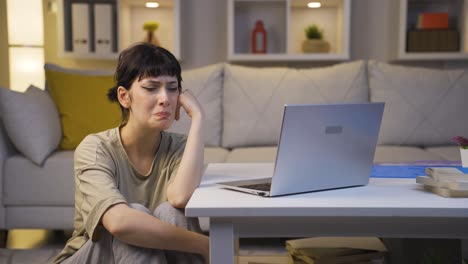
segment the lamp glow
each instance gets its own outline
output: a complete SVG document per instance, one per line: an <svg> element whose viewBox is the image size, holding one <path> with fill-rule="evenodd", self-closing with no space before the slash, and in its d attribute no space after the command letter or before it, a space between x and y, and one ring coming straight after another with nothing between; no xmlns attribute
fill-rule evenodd
<svg viewBox="0 0 468 264"><path fill-rule="evenodd" d="M319 8L321 7L321 3L319 2L310 2L306 5L310 8Z"/></svg>
<svg viewBox="0 0 468 264"><path fill-rule="evenodd" d="M159 7L159 3L155 2L146 2L145 6L148 8L155 8Z"/></svg>
<svg viewBox="0 0 468 264"><path fill-rule="evenodd" d="M31 83L38 87L44 87L45 77L43 68L44 62L44 28L42 7L43 5L43 0L7 0L8 43L9 59L9 88L16 91L25 91Z"/></svg>
<svg viewBox="0 0 468 264"><path fill-rule="evenodd" d="M44 42L43 18L42 5L42 0L8 0L7 5L8 38L8 45L37 45L42 46Z"/></svg>
<svg viewBox="0 0 468 264"><path fill-rule="evenodd" d="M44 62L44 48L36 48L14 47L9 49L9 53L10 61L9 59L10 79L10 89L17 91L24 91L28 88L31 83L38 87L44 87L45 77L43 68Z"/></svg>

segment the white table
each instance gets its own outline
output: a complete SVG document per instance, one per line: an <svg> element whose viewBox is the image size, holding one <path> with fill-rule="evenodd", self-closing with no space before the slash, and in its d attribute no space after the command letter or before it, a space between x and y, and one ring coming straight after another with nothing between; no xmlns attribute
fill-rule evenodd
<svg viewBox="0 0 468 264"><path fill-rule="evenodd" d="M445 198L426 191L412 179L391 179L371 178L369 185L365 186L270 198L267 198L223 189L215 182L253 178L261 178L272 174L274 164L210 164L203 177L201 184L194 193L186 207L185 214L191 217L210 217L210 246L211 264L233 264L237 237L293 237L316 236L368 236L391 237L448 238L468 238L468 198Z"/></svg>

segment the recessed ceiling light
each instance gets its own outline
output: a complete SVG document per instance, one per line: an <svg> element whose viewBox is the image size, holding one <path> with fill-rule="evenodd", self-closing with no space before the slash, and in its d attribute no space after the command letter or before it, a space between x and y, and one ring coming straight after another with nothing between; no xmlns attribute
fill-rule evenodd
<svg viewBox="0 0 468 264"><path fill-rule="evenodd" d="M146 2L145 6L148 8L155 8L159 7L159 3L155 2Z"/></svg>
<svg viewBox="0 0 468 264"><path fill-rule="evenodd" d="M310 8L319 8L321 7L321 3L319 2L310 2L306 5Z"/></svg>

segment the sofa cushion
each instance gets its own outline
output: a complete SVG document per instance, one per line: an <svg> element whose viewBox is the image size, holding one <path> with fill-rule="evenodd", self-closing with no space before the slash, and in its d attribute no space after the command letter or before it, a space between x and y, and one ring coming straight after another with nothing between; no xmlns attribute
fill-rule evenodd
<svg viewBox="0 0 468 264"><path fill-rule="evenodd" d="M376 149L374 160L375 163L383 163L387 162L392 163L400 163L420 161L425 161L444 160L441 156L435 154L424 150L424 149L416 147L404 146L391 146L379 145Z"/></svg>
<svg viewBox="0 0 468 264"><path fill-rule="evenodd" d="M73 157L74 151L56 151L47 159L42 167L37 166L28 159L21 155L15 155L10 157L5 161L4 168L4 205L39 206L55 205L60 206L74 206L74 194L75 184L74 180ZM228 153L227 149L217 148L205 148L205 163L214 162L224 162Z"/></svg>
<svg viewBox="0 0 468 264"><path fill-rule="evenodd" d="M57 70L58 66L51 67L45 65L46 77L49 91L59 111L63 136L60 145L60 149L69 150L75 149L85 136L89 134L99 132L119 125L121 120L121 113L118 105L107 100L107 92L114 84L114 80L112 75L89 75L78 73L70 72L70 70Z"/></svg>
<svg viewBox="0 0 468 264"><path fill-rule="evenodd" d="M391 65L386 63L371 61L368 65L370 94L372 102L386 102L379 140L379 144L390 145L414 145L421 146L450 145L452 136L463 135L468 135L468 122L464 121L468 112L468 105L466 101L468 97L468 70L440 70Z"/></svg>
<svg viewBox="0 0 468 264"><path fill-rule="evenodd" d="M182 73L183 80L182 85L183 89L189 89L199 101L203 108L206 115L204 126L205 145L210 146L220 146L221 142L222 125L222 98L223 64L217 64L196 69L184 71ZM183 109L181 109L181 115L179 120L173 123L173 124L169 131L180 133L187 134L190 128L191 120Z"/></svg>
<svg viewBox="0 0 468 264"><path fill-rule="evenodd" d="M425 149L428 152L437 155L441 157L445 160L454 161L459 161L461 160L461 156L460 149L458 146L439 146L437 147L429 147Z"/></svg>
<svg viewBox="0 0 468 264"><path fill-rule="evenodd" d="M5 161L3 178L4 182L4 205L11 205L38 206L44 205L74 206L74 188L75 190L73 163L73 151L58 151L49 156L41 168L23 156L19 155L15 155L10 157Z"/></svg>
<svg viewBox="0 0 468 264"><path fill-rule="evenodd" d="M374 158L374 162L411 162L425 160L444 160L444 157L435 153L428 152L421 148L416 147L394 146L377 146ZM232 150L227 157L226 162L235 163L262 162L275 162L277 149L276 147L254 147L250 148L237 148Z"/></svg>
<svg viewBox="0 0 468 264"><path fill-rule="evenodd" d="M263 162L274 163L276 159L277 147L247 147L245 148L238 148L234 149L227 155L226 162L233 163L248 163Z"/></svg>
<svg viewBox="0 0 468 264"><path fill-rule="evenodd" d="M57 148L62 136L60 123L59 114L55 105L48 93L36 87L31 85L26 92L16 92L8 89L0 88L0 110L2 114L2 118L5 129L14 146L26 157L37 165L41 165L48 156Z"/></svg>
<svg viewBox="0 0 468 264"><path fill-rule="evenodd" d="M225 162L228 155L229 151L223 148L215 147L205 147L204 152L204 161L206 164L209 163L220 163Z"/></svg>
<svg viewBox="0 0 468 264"><path fill-rule="evenodd" d="M114 72L110 70L93 70L81 69L65 68L53 63L47 63L44 65L44 69L72 74L82 75L95 76L103 76L112 75L113 77ZM46 84L46 88L48 88L47 83Z"/></svg>
<svg viewBox="0 0 468 264"><path fill-rule="evenodd" d="M367 80L365 63L362 61L350 62L328 67L297 70L290 68L257 68L229 65L225 65L224 92L223 102L224 112L224 121L222 145L230 148L246 146L271 145L276 145L279 137L284 104L312 104L344 102L368 102Z"/></svg>

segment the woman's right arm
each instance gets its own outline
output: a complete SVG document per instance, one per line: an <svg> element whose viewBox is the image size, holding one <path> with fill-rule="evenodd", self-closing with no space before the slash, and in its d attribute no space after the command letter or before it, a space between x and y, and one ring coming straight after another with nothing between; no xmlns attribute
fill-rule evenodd
<svg viewBox="0 0 468 264"><path fill-rule="evenodd" d="M207 236L186 230L164 222L148 214L129 207L127 204L121 203L112 206L103 214L102 221L103 226L115 237L122 241L132 245L149 248L153 248L167 250L174 250L200 254L207 260L209 259L209 239Z"/></svg>

